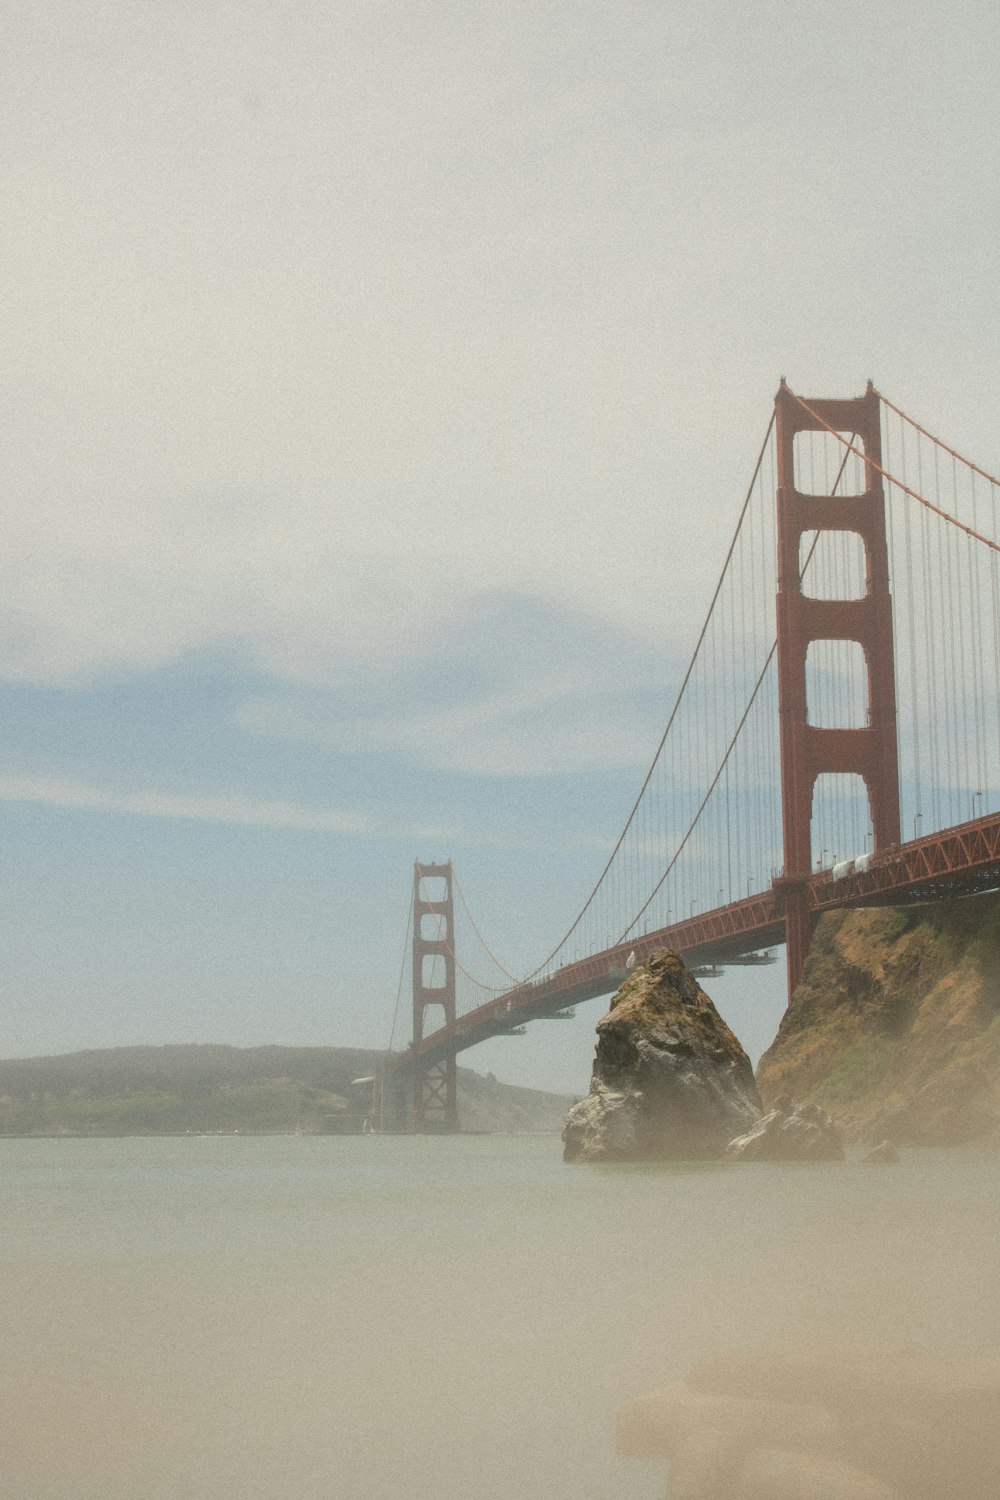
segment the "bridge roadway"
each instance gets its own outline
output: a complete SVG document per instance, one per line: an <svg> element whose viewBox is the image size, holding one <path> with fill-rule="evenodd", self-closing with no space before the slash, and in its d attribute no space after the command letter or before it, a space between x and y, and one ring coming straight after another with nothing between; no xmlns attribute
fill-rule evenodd
<svg viewBox="0 0 1000 1500"><path fill-rule="evenodd" d="M638 965L662 947L672 948L694 969L770 961L762 951L785 941L782 890L788 883L779 876L770 890L676 923L566 965L543 978L523 983L475 1008L423 1039L418 1054L429 1065L493 1037L518 1031L530 1020L557 1017L575 1004L612 993L627 976L632 957ZM914 903L1000 886L1000 812L908 842L860 860L817 872L806 880L810 909L816 913L847 907ZM414 1046L390 1060L387 1071L405 1070L414 1060Z"/></svg>

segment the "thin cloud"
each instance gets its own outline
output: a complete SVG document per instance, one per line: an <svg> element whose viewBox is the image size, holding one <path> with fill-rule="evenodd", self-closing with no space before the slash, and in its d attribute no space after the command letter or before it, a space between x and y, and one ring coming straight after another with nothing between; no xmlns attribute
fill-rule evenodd
<svg viewBox="0 0 1000 1500"><path fill-rule="evenodd" d="M541 686L536 689L479 699L457 707L400 713L347 712L340 716L315 703L284 696L254 698L243 705L235 718L240 728L257 735L323 745L334 751L359 754L389 751L420 765L467 775L520 778L638 768L643 764L651 737L650 727L628 704L609 704L605 697L588 698L568 690Z"/></svg>
<svg viewBox="0 0 1000 1500"><path fill-rule="evenodd" d="M338 834L343 836L370 837L380 832L372 815L354 809L316 808L284 801L257 801L239 798L220 798L150 791L126 792L70 779L18 777L0 777L0 801L38 804L64 809L266 828L278 828Z"/></svg>
<svg viewBox="0 0 1000 1500"><path fill-rule="evenodd" d="M411 839L420 846L431 844L443 849L461 846L528 852L539 850L605 854L608 840L600 837L571 837L564 840L526 836L505 829L421 821L411 823L379 818L365 810L315 807L283 801L256 801L252 799L210 797L187 793L164 793L151 790L128 792L71 778L0 776L0 803L31 804L66 810L270 829L332 834L347 838Z"/></svg>
<svg viewBox="0 0 1000 1500"><path fill-rule="evenodd" d="M516 778L641 769L661 730L670 691L665 682L679 673L664 651L657 652L625 632L603 633L577 611L555 608L542 598L494 592L454 615L447 625L419 647L405 668L399 663L371 663L364 672L342 662L340 681L274 687L273 679L244 698L233 714L236 727L255 736L318 745L333 753L398 757L434 771L484 777Z"/></svg>

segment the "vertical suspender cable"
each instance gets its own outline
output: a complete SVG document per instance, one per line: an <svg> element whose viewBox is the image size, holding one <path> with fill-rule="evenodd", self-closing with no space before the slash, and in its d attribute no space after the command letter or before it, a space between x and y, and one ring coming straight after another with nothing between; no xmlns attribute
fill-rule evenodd
<svg viewBox="0 0 1000 1500"><path fill-rule="evenodd" d="M973 619L972 640L975 718L976 790L985 794L986 789L985 756L986 745L985 734L985 684L983 672L983 651L982 634L983 628L981 582L982 564L981 552L976 554L970 537L968 541L969 565L972 586L970 590L970 609ZM972 528L978 530L978 512L976 474L970 470Z"/></svg>
<svg viewBox="0 0 1000 1500"><path fill-rule="evenodd" d="M914 824L922 809L921 746L922 738L919 725L917 653L916 646L916 623L913 594L913 560L911 507L904 505L904 528L905 542L907 609L907 626L909 653L909 687L911 730L911 750L913 765ZM901 432L901 438L905 446L905 435ZM904 475L905 479L905 449L904 445Z"/></svg>

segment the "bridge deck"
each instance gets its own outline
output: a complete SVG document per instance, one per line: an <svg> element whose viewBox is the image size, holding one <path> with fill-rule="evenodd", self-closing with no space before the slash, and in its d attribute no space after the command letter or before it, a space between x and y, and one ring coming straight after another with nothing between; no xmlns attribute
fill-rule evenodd
<svg viewBox="0 0 1000 1500"><path fill-rule="evenodd" d="M640 964L663 946L679 952L690 966L720 966L742 961L786 940L780 879L770 890L671 925L567 965L541 979L512 988L423 1039L418 1054L426 1062L456 1054L488 1038L512 1032L529 1021L552 1016L574 1005L615 991L627 975L632 956ZM992 814L890 849L871 857L868 866L836 878L827 868L807 880L810 909L817 913L846 907L909 903L1000 886L1000 814ZM390 1072L406 1068L415 1055L412 1047L389 1062Z"/></svg>

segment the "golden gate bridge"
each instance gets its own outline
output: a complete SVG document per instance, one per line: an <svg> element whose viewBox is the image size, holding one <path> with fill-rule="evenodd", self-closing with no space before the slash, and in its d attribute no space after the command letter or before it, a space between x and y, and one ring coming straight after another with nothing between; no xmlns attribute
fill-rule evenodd
<svg viewBox="0 0 1000 1500"><path fill-rule="evenodd" d="M567 1016L575 1003L609 993L656 949L668 945L695 968L769 962L767 948L786 943L789 995L800 979L817 915L836 908L931 899L1000 885L1000 481L936 437L870 384L861 398L803 398L782 380L712 598L663 732L620 836L572 923L533 971L519 976L501 963L471 914L451 863L415 864L411 916L413 1041L386 1065L381 1096L398 1126L415 1130L457 1129L456 1055L490 1037L520 1031L531 1020ZM699 542L695 517L689 532L669 538L674 563Z"/></svg>

